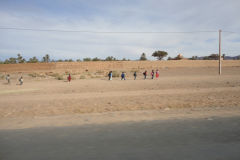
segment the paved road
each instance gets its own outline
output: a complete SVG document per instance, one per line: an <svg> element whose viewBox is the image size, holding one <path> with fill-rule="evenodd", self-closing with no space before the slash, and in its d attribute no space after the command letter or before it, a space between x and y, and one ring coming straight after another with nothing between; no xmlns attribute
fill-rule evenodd
<svg viewBox="0 0 240 160"><path fill-rule="evenodd" d="M232 118L219 118L191 120L178 120L158 121L135 123L126 123L106 125L88 125L77 127L47 128L39 128L18 130L0 131L0 159L4 160L86 160L90 159L111 160L123 160L127 159L132 160L181 160L240 160L240 117L234 117Z"/></svg>

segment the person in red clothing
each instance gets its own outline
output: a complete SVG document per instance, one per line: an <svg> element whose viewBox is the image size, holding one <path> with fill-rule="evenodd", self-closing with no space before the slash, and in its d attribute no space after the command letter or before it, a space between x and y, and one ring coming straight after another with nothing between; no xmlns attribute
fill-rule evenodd
<svg viewBox="0 0 240 160"><path fill-rule="evenodd" d="M68 78L69 83L71 80L71 75L69 74L67 80Z"/></svg>
<svg viewBox="0 0 240 160"><path fill-rule="evenodd" d="M159 76L159 70L156 70L156 78L160 77Z"/></svg>

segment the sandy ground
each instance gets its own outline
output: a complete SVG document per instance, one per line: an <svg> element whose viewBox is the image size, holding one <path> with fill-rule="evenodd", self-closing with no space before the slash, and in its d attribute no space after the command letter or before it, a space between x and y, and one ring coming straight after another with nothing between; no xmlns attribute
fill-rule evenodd
<svg viewBox="0 0 240 160"><path fill-rule="evenodd" d="M61 80L25 78L24 85L16 85L16 80L13 79L11 85L7 85L4 80L0 80L0 129L4 129L25 128L43 126L54 126L69 125L89 123L100 123L120 121L131 121L156 119L160 117L193 117L203 115L206 117L213 115L229 116L234 115L240 115L239 111L240 107L240 71L239 67L229 67L223 68L223 75L217 76L217 68L186 68L162 70L160 73L160 78L152 80L151 79L143 80L141 74L135 82L131 76L127 77L127 81L122 81L118 78L108 82L107 78L95 79L74 80L70 83ZM190 111L192 116L187 116Z"/></svg>

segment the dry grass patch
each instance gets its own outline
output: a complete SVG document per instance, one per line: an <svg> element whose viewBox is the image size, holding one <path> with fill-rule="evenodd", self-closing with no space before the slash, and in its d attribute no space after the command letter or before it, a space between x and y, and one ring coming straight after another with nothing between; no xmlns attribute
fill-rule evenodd
<svg viewBox="0 0 240 160"><path fill-rule="evenodd" d="M113 71L112 73L112 77L120 77L120 73L117 71Z"/></svg>
<svg viewBox="0 0 240 160"><path fill-rule="evenodd" d="M47 72L46 75L53 77L58 80L63 80L64 78L62 74L50 72Z"/></svg>
<svg viewBox="0 0 240 160"><path fill-rule="evenodd" d="M0 79L4 79L6 77L4 75L0 75Z"/></svg>
<svg viewBox="0 0 240 160"><path fill-rule="evenodd" d="M35 78L39 77L43 78L47 77L45 75L37 73L29 73L28 76Z"/></svg>
<svg viewBox="0 0 240 160"><path fill-rule="evenodd" d="M86 79L85 75L81 75L80 78L81 79Z"/></svg>

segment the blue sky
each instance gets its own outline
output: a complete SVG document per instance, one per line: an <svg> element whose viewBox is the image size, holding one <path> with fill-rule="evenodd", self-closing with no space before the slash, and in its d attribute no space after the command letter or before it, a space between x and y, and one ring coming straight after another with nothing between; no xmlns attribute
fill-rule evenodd
<svg viewBox="0 0 240 160"><path fill-rule="evenodd" d="M50 54L50 57L56 59L74 59L88 57L95 57L104 58L111 55L120 59L123 58L138 59L144 51L150 59L155 59L150 55L156 50L163 50L168 52L169 56L173 57L180 53L187 57L207 55L218 52L218 30L237 32L238 33L223 33L222 38L222 50L225 54L234 56L240 54L240 23L239 19L240 11L240 0L234 0L164 0L87 0L0 0L0 27L12 27L21 28L44 29L75 30L89 31L132 32L143 32L147 31L152 32L166 32L205 31L217 31L212 33L176 34L113 34L56 32L5 30L0 29L0 60L11 57L16 57L16 53L21 53L24 57L29 58L35 56L40 58L46 54Z"/></svg>

